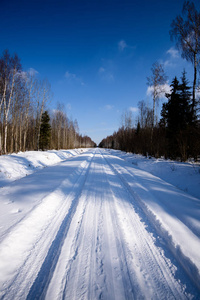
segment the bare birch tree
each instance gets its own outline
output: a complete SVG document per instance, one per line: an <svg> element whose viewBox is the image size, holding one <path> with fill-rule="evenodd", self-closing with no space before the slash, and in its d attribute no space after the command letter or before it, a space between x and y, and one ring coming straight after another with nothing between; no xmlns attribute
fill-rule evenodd
<svg viewBox="0 0 200 300"><path fill-rule="evenodd" d="M35 74L32 72L27 72L25 78L25 86L27 94L26 95L26 99L24 99L24 104L23 129L22 127L23 133L23 151L27 150L26 149L27 134L29 129L29 114L32 101L33 102L35 95L35 91L36 83Z"/></svg>
<svg viewBox="0 0 200 300"><path fill-rule="evenodd" d="M193 90L192 112L194 117L194 113L196 102L196 93L197 73L197 69L200 63L200 12L195 9L194 3L189 1L185 1L183 7L183 17L179 15L171 24L170 36L172 40L176 39L177 43L176 46L181 52L182 57L189 61L193 64L194 68Z"/></svg>
<svg viewBox="0 0 200 300"><path fill-rule="evenodd" d="M4 136L4 152L6 155L7 151L7 145L8 125L8 121L10 110L11 104L13 100L13 96L15 85L15 83L17 79L17 74L21 68L20 60L16 54L12 58L7 50L5 50L3 54L3 56L0 62L1 75L1 79L3 86L3 93L0 105L0 109L4 108L3 109L3 114Z"/></svg>
<svg viewBox="0 0 200 300"><path fill-rule="evenodd" d="M151 68L152 74L151 76L147 77L147 83L150 89L153 100L153 111L152 109L153 115L152 119L151 136L151 144L152 146L153 132L153 131L155 123L155 112L156 104L158 105L161 96L165 91L165 84L167 80L162 64L160 64L157 62L155 62Z"/></svg>

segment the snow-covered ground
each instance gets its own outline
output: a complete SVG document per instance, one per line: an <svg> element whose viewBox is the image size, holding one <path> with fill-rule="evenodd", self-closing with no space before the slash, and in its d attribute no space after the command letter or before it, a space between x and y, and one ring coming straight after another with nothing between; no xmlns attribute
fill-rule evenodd
<svg viewBox="0 0 200 300"><path fill-rule="evenodd" d="M21 153L0 157L0 299L132 299L200 299L200 174L198 165L150 159L119 151L100 149L89 149L85 150L70 150Z"/></svg>
<svg viewBox="0 0 200 300"><path fill-rule="evenodd" d="M151 173L152 174L161 178L169 183L173 184L180 189L200 199L200 163L189 162L185 163L176 161L161 159L156 159L152 157L148 158L141 155L110 150L112 153L136 166L137 166L141 169Z"/></svg>
<svg viewBox="0 0 200 300"><path fill-rule="evenodd" d="M55 164L67 159L70 157L78 155L88 150L83 148L84 149L61 150L38 151L34 151L20 152L16 154L6 155L0 156L0 187L1 187L10 182L14 180L19 179L25 176L29 175L33 173L39 169Z"/></svg>

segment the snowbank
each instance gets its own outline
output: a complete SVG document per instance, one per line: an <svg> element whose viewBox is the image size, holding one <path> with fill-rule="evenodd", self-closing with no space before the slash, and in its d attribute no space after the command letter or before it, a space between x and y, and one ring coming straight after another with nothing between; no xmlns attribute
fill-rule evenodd
<svg viewBox="0 0 200 300"><path fill-rule="evenodd" d="M146 171L162 179L187 193L200 199L200 165L192 163L184 163L175 161L153 158L149 159L141 155L122 152L123 151L109 150L113 154ZM70 150L61 150L39 151L32 151L22 152L15 154L0 156L0 187L3 186L12 181L31 174L37 170L60 162L69 158L81 154L89 149L72 149Z"/></svg>
<svg viewBox="0 0 200 300"><path fill-rule="evenodd" d="M138 154L127 153L120 151L116 151L111 150L112 154L117 156L123 159L145 171L150 172L151 174L156 176L173 185L187 193L199 199L200 199L200 164L187 162L188 163L179 162L170 160L150 158L150 159Z"/></svg>
<svg viewBox="0 0 200 300"><path fill-rule="evenodd" d="M65 160L73 156L79 155L89 149L72 149L70 150L60 150L38 151L28 151L24 152L14 153L10 155L6 155L0 156L0 187L1 187L14 180L16 180L31 174L37 170L60 162Z"/></svg>

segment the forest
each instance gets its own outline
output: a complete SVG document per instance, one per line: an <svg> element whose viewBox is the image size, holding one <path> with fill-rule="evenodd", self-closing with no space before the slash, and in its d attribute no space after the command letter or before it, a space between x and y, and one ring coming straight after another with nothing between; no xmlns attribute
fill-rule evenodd
<svg viewBox="0 0 200 300"><path fill-rule="evenodd" d="M4 154L29 150L66 149L81 147L94 147L95 143L87 136L83 136L79 133L79 129L77 120L69 119L62 104L57 104L57 109L52 110L48 109L52 96L51 87L48 80L39 80L36 75L34 70L31 69L27 72L23 71L20 59L17 54L11 55L8 50L5 50L0 58L0 154Z"/></svg>
<svg viewBox="0 0 200 300"><path fill-rule="evenodd" d="M192 88L187 78L187 73L184 69L180 79L175 76L170 85L170 92L166 93L165 88L167 80L163 65L157 62L152 65L151 74L147 79L147 84L150 88L152 99L152 107L149 107L144 100L138 102L138 113L136 125L134 123L131 113L127 111L123 114L121 127L111 135L102 140L99 146L107 148L119 149L127 152L140 153L144 155L158 157L164 156L165 158L178 159L185 162L188 158L198 159L200 154L200 95L199 97L200 84L197 79L197 74L199 73L200 55L200 12L197 10L192 2L185 1L183 7L182 15L177 16L171 23L170 37L174 41L176 41L176 45L181 54L182 58L192 63L194 72L193 83ZM163 103L160 118L156 115L156 107L164 93L166 101Z"/></svg>

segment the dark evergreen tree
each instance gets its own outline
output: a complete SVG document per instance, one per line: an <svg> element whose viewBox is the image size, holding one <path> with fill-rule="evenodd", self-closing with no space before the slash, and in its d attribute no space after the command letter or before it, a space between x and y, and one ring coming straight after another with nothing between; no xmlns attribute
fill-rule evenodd
<svg viewBox="0 0 200 300"><path fill-rule="evenodd" d="M163 104L162 113L161 111L162 118L160 122L160 126L166 128L166 134L168 149L168 155L173 158L181 157L182 160L186 160L190 152L189 141L189 128L193 121L194 114L192 113L191 104L191 95L190 88L187 81L185 72L184 70L181 80L181 85L176 77L175 77L171 85L172 88L171 93L165 95L168 99L168 103Z"/></svg>
<svg viewBox="0 0 200 300"><path fill-rule="evenodd" d="M171 132L177 131L180 121L179 122L180 117L179 115L180 97L178 92L179 90L179 82L177 78L178 77L175 77L171 85L171 94L166 94L167 99L168 97L168 102L166 107L167 109L167 126L169 131Z"/></svg>
<svg viewBox="0 0 200 300"><path fill-rule="evenodd" d="M180 110L182 118L181 122L183 127L187 126L192 123L194 124L196 120L196 110L195 108L192 108L192 104L191 97L192 97L191 88L187 79L186 78L186 73L184 69L181 79L181 81L182 81L179 88L180 92ZM193 109L193 113L192 114L192 109Z"/></svg>
<svg viewBox="0 0 200 300"><path fill-rule="evenodd" d="M160 119L159 126L163 128L166 128L167 126L167 119L168 107L168 103L163 103L161 112L161 116L162 118Z"/></svg>
<svg viewBox="0 0 200 300"><path fill-rule="evenodd" d="M179 131L180 125L180 117L179 113L180 99L179 92L178 94L179 88L179 82L177 78L178 77L175 77L171 85L172 91L171 89L171 94L166 94L167 99L168 97L168 102L166 105L166 118L167 128L166 135L168 142L168 154L169 156L174 158L180 155L179 154L177 150L178 150L177 139L177 132Z"/></svg>
<svg viewBox="0 0 200 300"><path fill-rule="evenodd" d="M50 119L49 115L47 111L46 111L42 114L41 125L40 132L39 145L40 149L44 150L49 148L51 134L51 130Z"/></svg>

